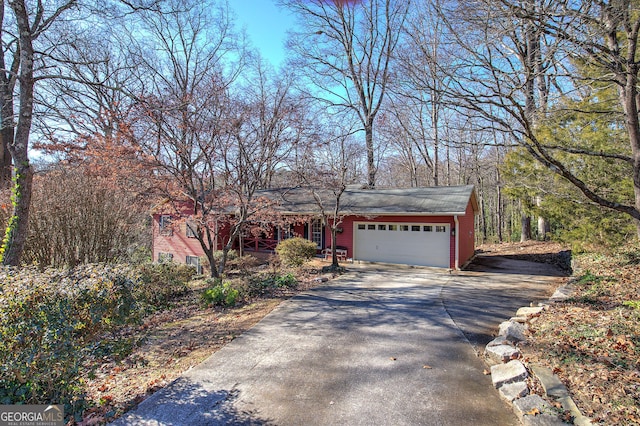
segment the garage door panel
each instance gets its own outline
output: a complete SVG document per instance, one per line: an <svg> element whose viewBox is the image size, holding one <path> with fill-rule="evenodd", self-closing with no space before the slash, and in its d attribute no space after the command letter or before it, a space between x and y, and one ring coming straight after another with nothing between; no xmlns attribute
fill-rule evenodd
<svg viewBox="0 0 640 426"><path fill-rule="evenodd" d="M449 267L450 224L429 224L385 223L371 223L361 222L355 224L354 241L355 259L359 260L428 266Z"/></svg>

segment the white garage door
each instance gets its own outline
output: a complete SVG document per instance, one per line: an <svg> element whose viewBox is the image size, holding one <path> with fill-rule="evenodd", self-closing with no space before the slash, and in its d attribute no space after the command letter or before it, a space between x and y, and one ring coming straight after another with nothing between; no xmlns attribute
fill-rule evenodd
<svg viewBox="0 0 640 426"><path fill-rule="evenodd" d="M407 223L355 222L354 227L354 259L368 261L427 266L444 267L448 268L450 264L450 224L416 224Z"/></svg>

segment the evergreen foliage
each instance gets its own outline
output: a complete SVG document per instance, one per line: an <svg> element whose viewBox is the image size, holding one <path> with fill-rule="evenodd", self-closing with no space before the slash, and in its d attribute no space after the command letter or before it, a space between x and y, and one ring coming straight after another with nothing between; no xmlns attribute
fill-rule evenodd
<svg viewBox="0 0 640 426"><path fill-rule="evenodd" d="M86 360L105 351L104 342L108 340L111 346L131 349L134 343L121 340L116 333L119 328L139 323L143 317L154 311L169 306L173 299L188 290L187 283L193 275L193 269L184 265L167 264L161 265L145 265L141 267L97 265L93 264L67 270L48 269L42 273L34 268L15 269L7 267L0 269L0 399L0 404L49 404L53 401L65 405L65 413L80 413L85 407L82 391L83 383L81 379Z"/></svg>
<svg viewBox="0 0 640 426"><path fill-rule="evenodd" d="M617 156L630 156L630 149L625 138L624 125L615 111L605 112L607 101L613 94L610 90L602 89L581 100L567 100L553 109L537 130L539 140L560 159L571 168L572 173L603 196L616 202L633 205L634 198L631 166ZM505 192L512 197L533 199L537 196L542 196L542 201L538 207L533 202L526 207L528 214L544 217L551 221L553 238L573 245L574 249L581 250L597 247L608 247L621 245L634 236L635 228L633 221L628 215L602 207L590 201L569 182L533 160L524 149L516 149L508 153L501 168L506 183Z"/></svg>

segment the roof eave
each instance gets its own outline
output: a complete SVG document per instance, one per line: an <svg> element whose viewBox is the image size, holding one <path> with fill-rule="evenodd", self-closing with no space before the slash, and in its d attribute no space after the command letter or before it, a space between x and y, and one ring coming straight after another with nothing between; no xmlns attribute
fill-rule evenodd
<svg viewBox="0 0 640 426"><path fill-rule="evenodd" d="M466 214L466 211L454 212L382 212L378 211L358 212L349 211L340 213L341 216L360 216L364 217L371 216L423 216L427 217L442 216L462 216ZM307 212L303 212L281 211L280 213L284 215L307 215L316 216L320 215L320 211Z"/></svg>

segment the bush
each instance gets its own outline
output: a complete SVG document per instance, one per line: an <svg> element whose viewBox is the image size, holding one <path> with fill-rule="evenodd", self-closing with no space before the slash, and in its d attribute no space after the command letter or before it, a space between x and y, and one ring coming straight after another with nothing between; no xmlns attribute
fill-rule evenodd
<svg viewBox="0 0 640 426"><path fill-rule="evenodd" d="M234 306L238 300L240 292L232 286L231 282L223 282L225 283L218 284L211 288L205 290L202 297L204 301L207 305L228 306Z"/></svg>
<svg viewBox="0 0 640 426"><path fill-rule="evenodd" d="M287 239L279 243L275 250L285 264L291 266L300 266L316 255L317 249L316 243L297 237L295 238Z"/></svg>
<svg viewBox="0 0 640 426"><path fill-rule="evenodd" d="M58 165L35 175L33 181L32 206L29 217L29 232L22 259L27 264L38 264L43 270L47 267L72 267L82 264L98 262L106 262L113 263L126 261L138 250L137 257L144 253L150 257L151 237L147 223L148 211L144 204L136 201L135 191L125 188L117 189L110 178L99 177L75 166L67 167Z"/></svg>
<svg viewBox="0 0 640 426"><path fill-rule="evenodd" d="M282 276L277 274L256 275L250 278L245 288L245 294L249 297L261 297L274 294L279 289L293 288L297 287L298 283L297 278L292 274L290 273Z"/></svg>
<svg viewBox="0 0 640 426"><path fill-rule="evenodd" d="M293 274L289 273L283 276L276 276L274 281L275 281L276 286L282 288L293 288L297 287L298 283L298 282L296 278Z"/></svg>
<svg viewBox="0 0 640 426"><path fill-rule="evenodd" d="M135 297L138 302L145 305L146 309L152 311L166 307L174 299L179 296L186 294L189 290L188 283L196 274L196 269L189 265L168 262L168 263L145 264L138 267L137 285L135 287Z"/></svg>
<svg viewBox="0 0 640 426"><path fill-rule="evenodd" d="M226 261L228 262L232 262L238 258L238 254L235 250L231 250L227 252L227 257ZM223 256L223 251L219 250L216 250L213 255L214 260L218 265L221 261Z"/></svg>
<svg viewBox="0 0 640 426"><path fill-rule="evenodd" d="M82 391L78 376L83 362L91 353L92 343L105 334L125 324L139 321L132 291L135 282L129 277L106 267L92 265L72 270L62 271L50 270L40 273L34 269L17 270L7 269L0 271L0 279L3 283L0 299L0 378L0 404L41 404L55 401L66 405L68 412L75 412L78 404L83 407L81 395Z"/></svg>
<svg viewBox="0 0 640 426"><path fill-rule="evenodd" d="M101 341L126 325L139 323L146 312L164 307L174 297L188 290L187 280L194 274L193 269L183 265L145 265L138 267L123 265L86 265L78 268L63 270L49 269L41 272L34 268L0 268L0 381L0 404L47 404L53 402L64 404L66 413L77 414L84 409L82 382L79 374L92 356L103 355L106 347ZM108 343L118 349L120 358L126 356L126 352L132 350L135 342L113 339Z"/></svg>
<svg viewBox="0 0 640 426"><path fill-rule="evenodd" d="M249 275L252 273L252 269L256 267L259 263L258 259L251 255L244 255L235 258L227 263L227 271L235 270L237 272L242 275Z"/></svg>

